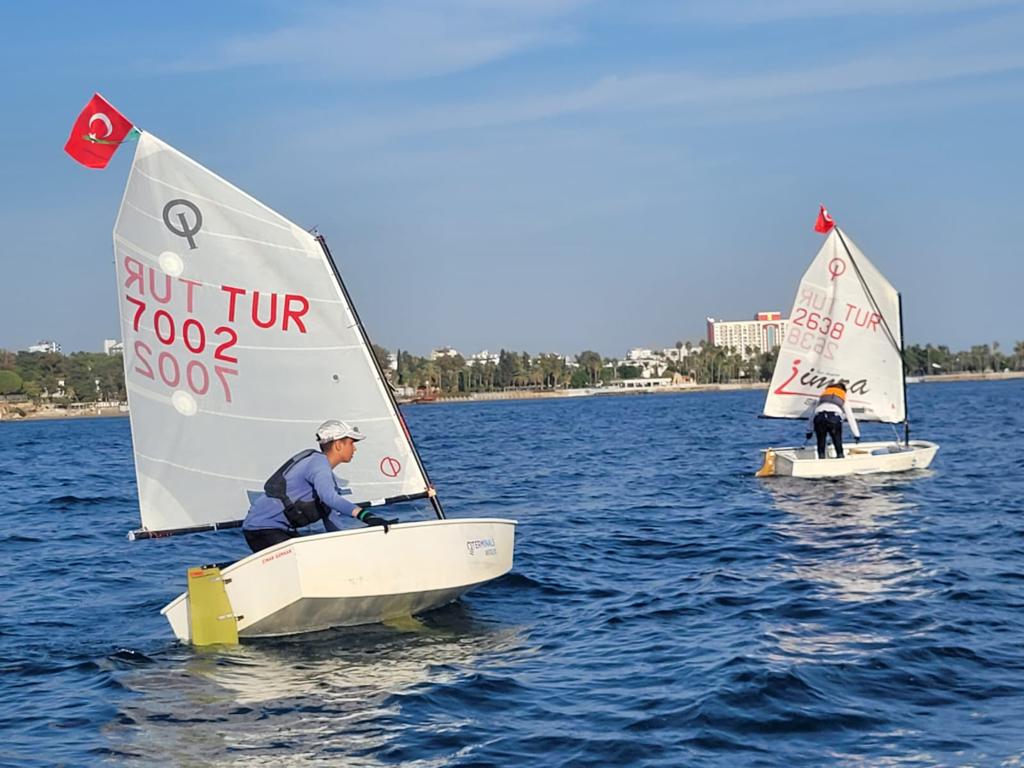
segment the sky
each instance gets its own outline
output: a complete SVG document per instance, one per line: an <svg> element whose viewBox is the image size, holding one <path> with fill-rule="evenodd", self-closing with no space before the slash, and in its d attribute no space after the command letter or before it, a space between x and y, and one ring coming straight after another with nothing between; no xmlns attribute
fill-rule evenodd
<svg viewBox="0 0 1024 768"><path fill-rule="evenodd" d="M120 338L110 235L131 161L131 148L122 148L105 171L85 170L62 152L71 124L95 90L132 120L289 218L325 234L369 334L377 344L424 354L444 344L467 354L488 348L572 354L589 348L616 357L633 347L664 347L705 337L705 318L746 319L763 310L789 311L798 281L822 243L812 227L820 202L903 295L906 343L946 344L956 349L998 341L1005 351L1024 338L1024 255L1016 227L1024 201L1024 2L1005 0L694 0L690 2L588 2L584 0L422 0L363 2L277 2L73 3L40 0L0 5L0 68L5 104L0 171L0 348L19 349L44 338L59 341L65 351L101 351L103 338Z"/></svg>

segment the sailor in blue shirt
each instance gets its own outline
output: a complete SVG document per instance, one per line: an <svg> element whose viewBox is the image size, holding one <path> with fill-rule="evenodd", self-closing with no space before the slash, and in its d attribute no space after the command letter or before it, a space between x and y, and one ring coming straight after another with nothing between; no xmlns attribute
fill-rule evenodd
<svg viewBox="0 0 1024 768"><path fill-rule="evenodd" d="M369 525L383 526L385 534L394 520L387 520L360 508L347 499L337 487L333 468L353 459L357 442L365 437L358 428L341 421L330 420L320 425L315 436L321 450L306 450L294 456L278 469L265 484L264 491L252 504L242 525L245 538L252 551L256 552L298 535L297 529L322 520L326 531L339 531L342 517L350 515Z"/></svg>

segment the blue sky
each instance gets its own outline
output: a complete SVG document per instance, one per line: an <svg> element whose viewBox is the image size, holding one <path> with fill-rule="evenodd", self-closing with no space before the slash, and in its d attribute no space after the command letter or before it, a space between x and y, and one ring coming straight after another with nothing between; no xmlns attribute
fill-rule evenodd
<svg viewBox="0 0 1024 768"><path fill-rule="evenodd" d="M93 92L98 90L131 119L293 220L325 233L373 340L423 354L435 345L573 353L589 347L606 354L703 338L705 316L740 319L769 308L788 312L799 278L821 243L812 226L819 201L903 294L907 342L967 345L1024 340L1023 256L1018 233L1024 146L1024 3L995 0L714 0L679 3L564 0L442 0L427 2L291 2L62 3L44 1L0 6L0 59L7 113L1 129L5 153L0 180L0 347L17 348L52 337L68 350L100 350L103 337L119 337L110 235L132 153L122 149L105 172L80 168L61 151L72 122Z"/></svg>

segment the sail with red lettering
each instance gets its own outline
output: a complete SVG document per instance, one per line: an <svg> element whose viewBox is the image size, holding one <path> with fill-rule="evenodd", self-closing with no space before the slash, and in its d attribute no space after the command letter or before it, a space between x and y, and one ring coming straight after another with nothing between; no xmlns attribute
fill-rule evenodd
<svg viewBox="0 0 1024 768"><path fill-rule="evenodd" d="M905 385L902 358L902 329L899 294L845 233L833 226L816 257L802 277L786 327L763 412L764 416L782 418L808 418L826 384L841 380L846 382L848 399L858 420L898 423L906 419Z"/></svg>
<svg viewBox="0 0 1024 768"><path fill-rule="evenodd" d="M142 527L141 536L237 525L245 516L252 498L287 457L315 445L315 428L326 419L342 419L366 433L352 462L338 466L339 487L350 488L354 504L384 503L426 496L428 481L364 331L324 242L147 132L141 132L114 232L117 281Z"/></svg>

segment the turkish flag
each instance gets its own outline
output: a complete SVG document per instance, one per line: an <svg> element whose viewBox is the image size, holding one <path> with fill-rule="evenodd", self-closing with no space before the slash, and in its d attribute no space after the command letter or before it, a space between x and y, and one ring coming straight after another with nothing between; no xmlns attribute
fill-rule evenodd
<svg viewBox="0 0 1024 768"><path fill-rule="evenodd" d="M817 219L814 226L814 230L820 233L828 233L834 226L834 220L825 207L821 205Z"/></svg>
<svg viewBox="0 0 1024 768"><path fill-rule="evenodd" d="M65 147L65 151L78 162L90 168L104 168L116 150L133 129L133 124L122 115L98 94L94 94L75 122Z"/></svg>

